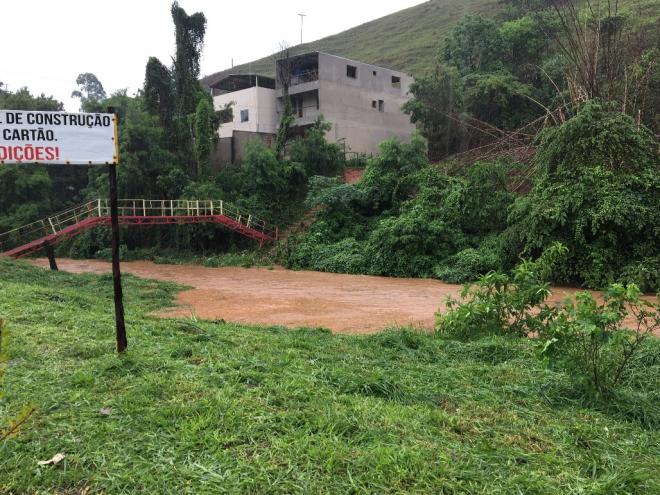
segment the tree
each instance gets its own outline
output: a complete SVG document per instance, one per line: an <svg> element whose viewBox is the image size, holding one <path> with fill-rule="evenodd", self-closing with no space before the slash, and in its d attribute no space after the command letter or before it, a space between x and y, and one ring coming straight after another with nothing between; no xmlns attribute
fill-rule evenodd
<svg viewBox="0 0 660 495"><path fill-rule="evenodd" d="M412 122L418 124L422 134L428 141L428 153L431 161L437 161L461 150L464 144L465 129L461 121L462 105L462 81L455 68L442 65L438 65L431 76L416 79L411 86L410 90L414 97L404 104L403 111L409 115Z"/></svg>
<svg viewBox="0 0 660 495"><path fill-rule="evenodd" d="M276 76L279 87L282 89L282 99L283 105L282 114L277 132L274 149L277 157L282 158L286 144L290 137L290 129L295 121L291 100L289 93L289 89L294 68L294 64L291 57L289 47L282 43L281 49L275 57L276 67Z"/></svg>
<svg viewBox="0 0 660 495"><path fill-rule="evenodd" d="M323 119L323 116L319 116L312 126L307 129L304 136L296 139L292 142L289 151L289 157L292 162L302 164L308 177L318 175L333 176L339 173L342 168L344 158L339 145L335 143L329 143L325 138L326 133L331 129L332 125Z"/></svg>
<svg viewBox="0 0 660 495"><path fill-rule="evenodd" d="M208 169L208 162L212 151L214 150L217 139L216 126L214 125L215 115L210 97L200 99L196 109L194 131L195 129L195 144L197 160L197 175L200 176Z"/></svg>
<svg viewBox="0 0 660 495"><path fill-rule="evenodd" d="M172 121L174 110L173 84L171 71L166 67L155 57L150 57L147 63L145 73L145 79L143 92L144 96L144 105L147 112L159 116L161 125L168 131L167 133L171 136L173 132Z"/></svg>
<svg viewBox="0 0 660 495"><path fill-rule="evenodd" d="M198 80L200 72L200 61L206 28L206 19L203 13L199 12L188 16L186 12L175 0L171 7L171 13L175 28L175 40L176 48L173 71L176 105L176 115L181 116L193 114L196 110L198 99L198 94L201 90Z"/></svg>
<svg viewBox="0 0 660 495"><path fill-rule="evenodd" d="M478 15L467 15L455 25L445 43L443 53L445 62L457 68L460 74L464 75L470 72L496 70L501 68L501 58L502 42L497 25L494 21L482 17Z"/></svg>
<svg viewBox="0 0 660 495"><path fill-rule="evenodd" d="M534 88L521 82L508 71L502 70L497 72L470 74L464 78L464 94L465 108L474 118L488 123L501 129L513 130L523 125L534 118L542 111L539 105L533 102Z"/></svg>
<svg viewBox="0 0 660 495"><path fill-rule="evenodd" d="M4 232L36 220L43 217L54 209L58 209L65 203L62 199L71 197L71 191L63 189L64 184L59 180L59 194L54 190L53 181L57 174L52 172L51 168L41 165L24 164L20 165L0 165L0 232ZM0 109L52 111L59 111L63 109L62 103L49 96L43 94L36 96L32 95L27 88L22 88L14 92L9 91L0 86ZM67 172L67 167L57 167L58 171ZM77 186L76 181L66 186Z"/></svg>
<svg viewBox="0 0 660 495"><path fill-rule="evenodd" d="M645 263L657 267L660 239L660 160L657 153L657 140L647 128L637 125L631 117L617 111L614 105L593 101L585 104L578 114L559 127L551 128L542 133L536 161L539 175L530 194L517 200L508 220L521 241L520 249L527 255L536 255L553 242L558 241L569 247L569 255L556 271L560 282L582 282L593 288L600 288L618 279L627 270L626 265Z"/></svg>
<svg viewBox="0 0 660 495"><path fill-rule="evenodd" d="M101 111L100 107L102 100L106 99L107 96L102 84L93 73L80 73L76 79L76 83L79 87L79 89L72 92L71 97L81 99L81 111L90 112L97 112Z"/></svg>

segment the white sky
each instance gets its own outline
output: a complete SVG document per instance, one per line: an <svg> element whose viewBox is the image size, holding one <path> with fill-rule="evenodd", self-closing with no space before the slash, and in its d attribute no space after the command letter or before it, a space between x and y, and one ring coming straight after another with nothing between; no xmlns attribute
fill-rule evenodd
<svg viewBox="0 0 660 495"><path fill-rule="evenodd" d="M156 56L169 67L174 50L174 39L169 0L0 0L0 44L2 51L0 62L0 80L12 91L26 85L33 94L45 93L63 101L68 111L78 111L78 101L69 97L76 88L75 79L79 73L92 72L99 78L108 94L118 89L128 88L131 95L143 84L145 64L149 56ZM269 55L277 50L282 41L294 46L300 39L300 13L308 14L304 22L304 41L309 42L423 2L419 0L335 0L329 1L294 0L178 0L189 15L202 10L208 21L202 63L202 76L231 67L231 59L237 65Z"/></svg>

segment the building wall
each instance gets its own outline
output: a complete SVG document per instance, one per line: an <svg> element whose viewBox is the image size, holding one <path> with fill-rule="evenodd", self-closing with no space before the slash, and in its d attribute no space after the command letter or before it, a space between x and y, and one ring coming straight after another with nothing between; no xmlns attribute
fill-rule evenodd
<svg viewBox="0 0 660 495"><path fill-rule="evenodd" d="M409 116L402 112L401 107L410 99L409 89L414 79L404 73L319 52L319 80L290 87L290 94L308 93L312 90L319 89L319 111L333 127L326 137L331 141L345 143L347 151L370 154L379 152L379 143L387 139L395 138L408 143L415 127L410 121ZM309 125L311 115L296 120L296 125ZM350 65L356 69L356 78L348 77L346 68ZM393 85L392 76L399 78L399 85Z"/></svg>
<svg viewBox="0 0 660 495"><path fill-rule="evenodd" d="M255 140L260 140L268 147L272 147L274 143L276 135L275 133L266 133L258 132L260 133L241 131L235 131L233 135L233 151L234 163L240 163L245 160L248 141Z"/></svg>
<svg viewBox="0 0 660 495"><path fill-rule="evenodd" d="M411 76L401 72L355 61L333 55L323 53L319 53L319 80L324 81L332 81L339 82L347 86L381 93L385 93L395 96L404 96L408 94L410 86L414 80ZM354 79L347 76L347 64L357 68L357 77ZM401 78L401 87L397 88L392 86L392 75Z"/></svg>
<svg viewBox="0 0 660 495"><path fill-rule="evenodd" d="M259 87L251 87L251 88L215 96L213 98L215 110L219 110L229 103L233 103L233 121L221 125L219 131L220 138L232 137L234 131L276 133L277 119L275 90ZM246 122L241 122L241 110L248 110L250 119Z"/></svg>
<svg viewBox="0 0 660 495"><path fill-rule="evenodd" d="M215 170L219 170L233 163L233 137L226 137L218 139L217 147L211 154L209 160Z"/></svg>

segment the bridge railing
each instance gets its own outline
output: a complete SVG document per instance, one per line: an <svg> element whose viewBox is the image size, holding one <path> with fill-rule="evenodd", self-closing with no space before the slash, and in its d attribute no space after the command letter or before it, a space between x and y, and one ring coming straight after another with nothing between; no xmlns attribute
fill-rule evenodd
<svg viewBox="0 0 660 495"><path fill-rule="evenodd" d="M50 217L33 222L4 233L0 233L0 253L2 252L52 234L57 234L67 227L74 225L88 218L93 215L92 211L95 202L88 202L88 203L60 212Z"/></svg>
<svg viewBox="0 0 660 495"><path fill-rule="evenodd" d="M47 220L39 220L34 222L0 234L0 253L36 239L46 236L53 232Z"/></svg>
<svg viewBox="0 0 660 495"><path fill-rule="evenodd" d="M46 219L52 227L54 234L68 227L76 224L96 215L95 205L97 201L91 201L86 203L58 213Z"/></svg>
<svg viewBox="0 0 660 495"><path fill-rule="evenodd" d="M266 222L252 215L243 213L235 206L222 200L157 200L135 199L120 199L118 203L118 213L120 217L172 217L176 218L197 217L205 217L224 216L242 226L253 230L273 239L277 239L277 231L269 228ZM108 199L97 199L63 211L52 216L12 230L4 233L0 233L0 253L49 235L56 235L67 228L94 217L110 217L110 203Z"/></svg>
<svg viewBox="0 0 660 495"><path fill-rule="evenodd" d="M278 236L276 231L268 227L267 223L253 215L242 212L234 205L221 200L158 200L136 199L120 199L118 203L118 216L133 217L202 217L225 216L244 226L274 239ZM108 199L96 200L93 216L110 216L110 204Z"/></svg>

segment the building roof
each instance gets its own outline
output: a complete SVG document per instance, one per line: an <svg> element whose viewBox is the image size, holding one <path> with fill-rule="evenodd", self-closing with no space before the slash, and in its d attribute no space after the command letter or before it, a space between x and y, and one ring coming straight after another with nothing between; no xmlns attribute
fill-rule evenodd
<svg viewBox="0 0 660 495"><path fill-rule="evenodd" d="M214 80L213 84L208 84L208 88L228 92L232 92L258 86L271 89L275 89L275 79L264 75L251 73L253 74L226 74Z"/></svg>
<svg viewBox="0 0 660 495"><path fill-rule="evenodd" d="M200 83L207 88L213 88L220 81L229 76L238 75L257 75L245 70L237 67L220 71L204 77L200 79ZM351 59L330 53L319 51L310 51L298 53L295 53L295 46L292 50L291 58L307 55L316 54L320 53L349 61L362 63L373 67L396 72L408 75L408 74L398 70L375 65L370 63ZM276 62L278 54L273 57L272 72L269 71L269 74L274 74ZM272 79L272 76L260 76L258 77L268 77Z"/></svg>

